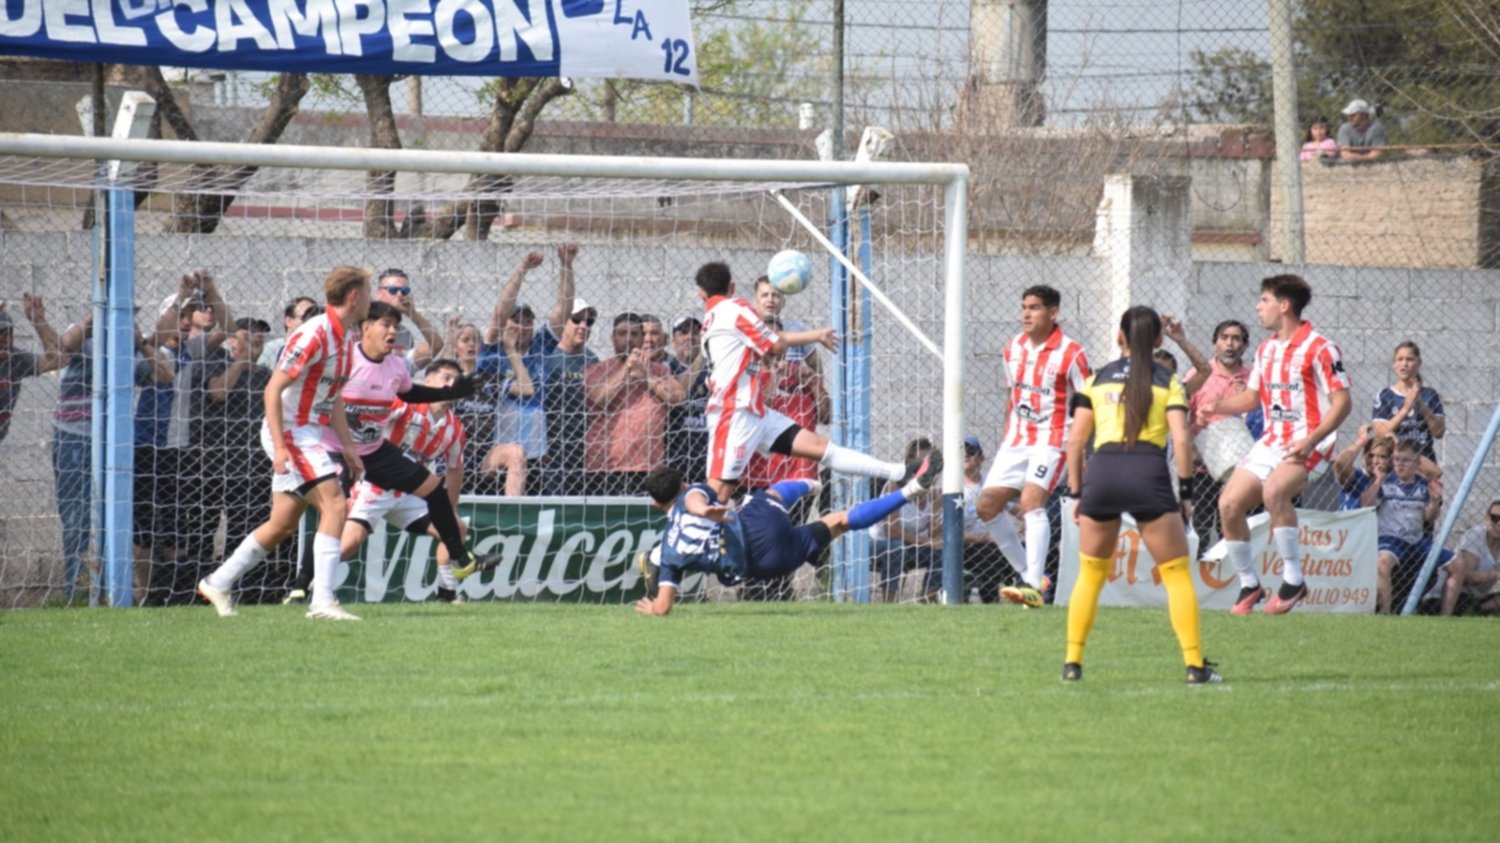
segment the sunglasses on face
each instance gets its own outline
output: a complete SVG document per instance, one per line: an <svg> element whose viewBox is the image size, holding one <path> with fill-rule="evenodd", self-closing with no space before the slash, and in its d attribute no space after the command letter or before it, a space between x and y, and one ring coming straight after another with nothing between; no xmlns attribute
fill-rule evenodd
<svg viewBox="0 0 1500 843"><path fill-rule="evenodd" d="M383 288L385 292L394 295L409 295L413 289L409 286L388 286Z"/></svg>
<svg viewBox="0 0 1500 843"><path fill-rule="evenodd" d="M571 322L576 325L584 325L588 327L593 327L596 322L596 317L590 316L585 316L575 315L570 318Z"/></svg>
<svg viewBox="0 0 1500 843"><path fill-rule="evenodd" d="M1500 513L1489 513L1488 516L1490 522L1500 524Z"/></svg>

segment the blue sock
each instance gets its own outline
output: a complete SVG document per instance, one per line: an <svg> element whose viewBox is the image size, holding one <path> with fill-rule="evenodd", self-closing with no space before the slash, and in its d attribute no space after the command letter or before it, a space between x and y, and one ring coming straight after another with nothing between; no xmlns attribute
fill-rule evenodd
<svg viewBox="0 0 1500 843"><path fill-rule="evenodd" d="M813 487L805 480L784 480L774 484L766 491L776 494L787 509L791 508L801 496L807 493Z"/></svg>
<svg viewBox="0 0 1500 843"><path fill-rule="evenodd" d="M908 502L902 491L896 490L876 499L859 504L849 510L847 518L851 529L862 529L872 526L899 509Z"/></svg>

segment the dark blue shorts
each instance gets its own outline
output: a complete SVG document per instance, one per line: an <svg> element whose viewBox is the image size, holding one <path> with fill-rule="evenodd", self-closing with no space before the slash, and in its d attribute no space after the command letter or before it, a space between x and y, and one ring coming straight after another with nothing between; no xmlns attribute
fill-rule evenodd
<svg viewBox="0 0 1500 843"><path fill-rule="evenodd" d="M819 539L818 532L806 525L794 526L779 501L768 497L765 491L757 491L737 515L745 539L747 563L746 579L771 579L781 577L816 559L827 544Z"/></svg>

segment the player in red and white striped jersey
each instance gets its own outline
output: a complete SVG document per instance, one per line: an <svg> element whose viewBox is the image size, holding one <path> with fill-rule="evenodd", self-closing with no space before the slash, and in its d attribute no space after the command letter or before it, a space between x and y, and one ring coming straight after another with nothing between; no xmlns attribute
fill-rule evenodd
<svg viewBox="0 0 1500 843"><path fill-rule="evenodd" d="M1276 332L1260 344L1245 390L1199 410L1204 414L1242 414L1259 405L1265 414L1265 428L1261 438L1233 472L1218 500L1228 558L1237 565L1242 587L1233 614L1248 615L1267 594L1253 568L1247 513L1262 501L1270 514L1273 542L1283 560L1283 582L1264 610L1274 615L1288 612L1307 595L1307 587L1303 578L1295 501L1313 477L1325 470L1334 453L1337 430L1350 411L1349 382L1338 347L1300 318L1313 293L1305 280L1292 274L1264 278L1256 310L1264 328Z"/></svg>
<svg viewBox="0 0 1500 843"><path fill-rule="evenodd" d="M1042 606L1047 587L1044 566L1052 535L1045 504L1062 475L1065 463L1064 451L1070 426L1070 403L1091 372L1082 345L1064 334L1057 320L1062 295L1047 284L1026 288L1021 297L1021 332L1006 345L1002 357L1009 387L1007 431L977 498L975 512L1014 569L1022 576L1022 585L1000 589L1004 599L1034 607ZM1018 497L1027 536L1024 551L1004 508Z"/></svg>
<svg viewBox="0 0 1500 843"><path fill-rule="evenodd" d="M777 333L768 328L748 301L736 297L730 269L722 262L709 262L698 269L695 280L707 310L702 329L701 345L710 371L709 383L710 395L706 413L709 442L707 481L719 500L729 500L753 453L773 453L816 460L833 471L899 481L921 470L920 466L908 467L899 462L886 462L836 444L815 432L801 428L783 414L765 406L760 360L767 354L798 346L820 344L832 351L837 347L832 328Z"/></svg>
<svg viewBox="0 0 1500 843"><path fill-rule="evenodd" d="M443 477L443 491L450 506L456 509L464 478L463 452L466 439L462 424L447 402L409 403L397 399L387 419L386 441L402 450L404 457ZM341 554L346 559L352 558L367 539L375 523L382 519L414 535L430 535L437 539L438 597L445 602L456 602L458 582L450 563L451 554L430 517L428 500L420 495L382 487L366 477L356 483L350 495L350 511L343 530ZM449 389L463 374L457 360L439 359L429 364L424 377L425 385L435 389Z"/></svg>
<svg viewBox="0 0 1500 843"><path fill-rule="evenodd" d="M322 441L322 427L330 426L345 449L347 469L359 474L363 467L354 448L340 394L349 372L352 337L347 327L362 322L370 305L369 271L350 266L336 266L323 281L328 306L323 314L303 323L290 337L264 392L266 414L261 433L262 445L274 464L272 507L269 519L249 535L214 572L200 582L197 590L224 617L236 615L230 594L236 582L296 530L309 503L320 513L313 543L313 594L307 617L318 619L345 620L357 619L340 607L332 591L346 506L336 467Z"/></svg>

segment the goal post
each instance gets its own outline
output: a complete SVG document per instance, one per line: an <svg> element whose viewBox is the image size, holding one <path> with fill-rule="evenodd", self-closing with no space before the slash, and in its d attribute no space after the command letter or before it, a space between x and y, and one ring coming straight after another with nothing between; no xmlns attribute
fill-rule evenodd
<svg viewBox="0 0 1500 843"><path fill-rule="evenodd" d="M766 209L776 208L770 192L800 192L805 209L830 187L873 185L922 191L898 209L912 219L885 220L881 250L909 250L884 264L902 269L903 289L889 296L881 268L847 255L848 269L891 305L878 328L884 341L909 327L916 330L898 347L922 349L923 330L941 343L938 378L887 372L881 378L900 385L871 398L868 377L862 385L871 415L887 415L883 402L901 400L905 427L882 429L875 438L886 460L891 443L917 433L924 417L940 422L941 445L949 456L944 472L941 501L943 517L942 597L945 602L961 602L962 591L965 275L967 166L949 163L732 160L514 154L119 139L0 133L0 192L10 213L24 212L27 201L59 202L57 194L88 188L68 167L32 166L32 162L78 163L82 173L96 161L133 161L148 165L155 182L145 187L123 180L114 189L123 201L139 189L161 194L216 191L216 186L192 183L189 175L205 168L252 168L298 174L223 187L225 194L275 196L280 205L243 230L260 239L245 246L245 271L275 255L257 254L276 218L321 231L350 216L347 209L372 197L354 176L323 179L317 174L378 172L421 175L410 192L401 187L384 197L398 203L437 202L472 196L456 183L477 176L505 177L505 190L485 198L507 208L535 209L503 236L516 248L569 236L599 232L590 248L620 251L619 261L601 261L596 268L621 286L618 295L629 298L631 288L653 308L685 313L681 295L664 293L641 279L648 277L690 286L691 266L626 267L671 261L630 253L634 230L654 230L655 242L692 243L689 252L711 260L718 240L744 265L790 244L810 251L826 247L800 232L790 218L764 209L730 242L731 219L719 229L686 231L687 223L643 215L627 225L609 217L611 203L651 196L659 207L709 205L714 195L759 195ZM354 243L357 236L341 229L326 240L298 246L312 254L335 254L344 246L354 263L377 263L396 243ZM415 252L439 269L449 260L493 261L492 255L470 255L473 244L432 239ZM509 267L494 266L492 287L466 294L469 310L489 306ZM195 245L233 235L222 232L182 238L180 265L193 265ZM144 280L138 304L149 304L163 282ZM122 549L119 541L102 546L117 566ZM252 299L262 315L275 292ZM738 270L740 295L754 276ZM746 244L745 234L764 235L764 245ZM867 221L861 249L870 249ZM847 367L853 355L842 355L836 364ZM918 305L927 311L913 316L906 313ZM137 225L151 215L143 207ZM819 321L833 316L816 310ZM529 590L514 583L514 594Z"/></svg>

